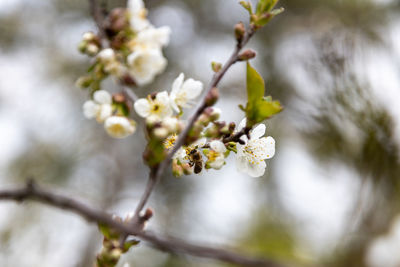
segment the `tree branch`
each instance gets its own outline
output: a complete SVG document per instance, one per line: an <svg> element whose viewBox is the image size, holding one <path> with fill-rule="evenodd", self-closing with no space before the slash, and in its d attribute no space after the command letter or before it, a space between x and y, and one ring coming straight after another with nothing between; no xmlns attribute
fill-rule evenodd
<svg viewBox="0 0 400 267"><path fill-rule="evenodd" d="M96 209L86 204L61 194L57 194L37 186L31 179L25 187L14 189L4 190L0 190L0 200L11 200L19 202L26 200L32 200L40 202L76 213L91 222L105 224L115 229L124 234L130 235L134 235L149 243L154 247L169 252L179 254L189 254L195 256L215 259L230 263L237 264L242 266L275 267L283 267L273 261L247 257L221 249L211 248L206 246L194 245L173 237L161 237L154 233L147 231L138 230L135 226L129 225L113 220L111 215L99 209Z"/></svg>
<svg viewBox="0 0 400 267"><path fill-rule="evenodd" d="M173 156L177 151L184 143L187 137L189 132L193 126L196 121L203 112L207 106L206 103L206 98L211 89L217 86L223 77L231 66L238 61L239 54L241 50L248 42L255 32L255 29L251 28L247 31L246 31L245 35L241 41L236 43L237 44L229 59L220 70L213 75L212 79L207 88L201 102L200 103L193 114L188 121L187 125L178 137L175 144L169 152L165 159L161 162L155 170L152 170L149 176L149 181L147 185L146 189L139 202L139 205L137 206L135 216L138 217L140 212L142 211L146 204L155 186L158 182L163 174L165 170L170 163Z"/></svg>

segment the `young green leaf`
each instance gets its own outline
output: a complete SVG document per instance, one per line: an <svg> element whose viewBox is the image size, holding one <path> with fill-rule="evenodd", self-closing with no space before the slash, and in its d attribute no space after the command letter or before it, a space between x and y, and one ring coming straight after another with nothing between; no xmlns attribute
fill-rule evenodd
<svg viewBox="0 0 400 267"><path fill-rule="evenodd" d="M251 15L253 14L252 7L251 3L248 1L240 1L239 4L243 6L249 13Z"/></svg>
<svg viewBox="0 0 400 267"><path fill-rule="evenodd" d="M248 101L245 110L247 121L247 127L251 127L258 123L263 121L278 113L283 109L281 106L279 101L273 101L270 96L264 98L264 92L265 86L263 78L259 74L248 62L247 65L247 91Z"/></svg>
<svg viewBox="0 0 400 267"><path fill-rule="evenodd" d="M257 5L256 12L256 14L260 15L261 14L271 11L274 6L275 6L278 1L279 0L260 0Z"/></svg>

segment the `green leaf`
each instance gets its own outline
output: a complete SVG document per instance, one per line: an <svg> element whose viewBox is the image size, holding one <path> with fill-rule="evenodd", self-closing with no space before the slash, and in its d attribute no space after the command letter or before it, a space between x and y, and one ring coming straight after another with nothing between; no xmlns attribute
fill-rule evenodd
<svg viewBox="0 0 400 267"><path fill-rule="evenodd" d="M269 12L263 13L258 15L254 15L252 21L256 26L262 27L266 25L269 21L277 15L283 12L284 10L284 8L278 8L280 9L275 9Z"/></svg>
<svg viewBox="0 0 400 267"><path fill-rule="evenodd" d="M261 14L271 11L274 6L275 6L278 1L279 0L260 0L257 5L256 12L256 14L260 15Z"/></svg>
<svg viewBox="0 0 400 267"><path fill-rule="evenodd" d="M258 123L263 121L278 113L283 109L279 101L273 101L270 96L264 98L264 92L265 86L263 78L260 75L248 62L247 64L247 91L248 101L245 110L247 121L247 127L251 127Z"/></svg>
<svg viewBox="0 0 400 267"><path fill-rule="evenodd" d="M239 4L243 6L249 13L251 15L253 14L252 7L251 3L248 1L240 1Z"/></svg>

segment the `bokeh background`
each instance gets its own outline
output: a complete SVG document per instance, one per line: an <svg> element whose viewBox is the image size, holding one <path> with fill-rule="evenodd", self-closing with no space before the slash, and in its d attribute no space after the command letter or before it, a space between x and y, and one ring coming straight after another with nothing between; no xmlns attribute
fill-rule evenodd
<svg viewBox="0 0 400 267"><path fill-rule="evenodd" d="M252 178L237 172L233 158L221 171L211 171L178 179L166 174L149 202L156 212L147 228L190 241L228 248L252 255L263 256L295 266L349 266L390 267L400 266L400 163L400 3L396 0L281 0L278 5L287 9L258 33L248 45L259 53L253 63L266 80L266 93L281 101L286 109L267 123L267 133L276 139L276 156L270 161L264 178ZM115 140L108 137L100 125L83 117L81 106L88 96L86 92L74 86L74 82L89 67L89 59L77 52L77 45L85 31L96 29L89 14L87 0L0 0L0 184L3 189L19 185L32 176L45 186L85 201L121 216L134 209L146 182L148 170L143 165L141 157L145 142L142 131L124 140ZM235 0L146 0L150 18L156 26L169 25L172 29L171 43L164 51L169 61L167 71L152 84L136 90L137 95L142 97L153 91L169 90L173 80L181 72L207 83L211 76L210 61L226 61L234 45L232 26L240 20L247 21L246 13ZM101 236L95 227L74 214L35 203L0 203L0 266L81 267L91 266L95 255L101 247ZM142 267L229 266L215 261L163 253L143 244L126 254L120 262ZM217 105L224 111L222 119L239 123L243 115L237 106L246 102L244 64L236 64L221 82L221 98ZM107 9L124 5L124 1L107 0ZM111 79L103 84L108 91L118 90Z"/></svg>

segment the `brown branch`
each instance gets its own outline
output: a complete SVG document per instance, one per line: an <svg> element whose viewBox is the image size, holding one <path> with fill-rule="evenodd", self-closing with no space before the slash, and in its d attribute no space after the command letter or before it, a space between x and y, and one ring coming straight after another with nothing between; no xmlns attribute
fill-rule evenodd
<svg viewBox="0 0 400 267"><path fill-rule="evenodd" d="M155 186L158 182L163 174L165 170L170 163L173 156L176 152L184 143L187 137L189 132L193 126L196 121L203 112L207 106L206 102L206 98L211 89L217 86L230 67L237 62L239 58L239 54L241 50L248 42L255 32L255 28L250 28L245 34L242 40L238 42L235 48L227 62L223 66L220 71L216 72L213 76L211 81L209 84L201 101L193 115L189 118L187 125L178 137L173 148L169 152L167 156L158 166L158 167L151 171L147 185L146 189L139 202L139 205L137 206L135 216L138 217L140 212L142 211L146 204Z"/></svg>
<svg viewBox="0 0 400 267"><path fill-rule="evenodd" d="M102 8L101 8L99 3L98 0L89 0L89 8L92 16L94 20L99 31L99 36L103 44L106 37L106 35L104 29L104 18Z"/></svg>
<svg viewBox="0 0 400 267"><path fill-rule="evenodd" d="M137 230L136 227L112 220L112 215L105 212L100 209L96 209L86 204L69 197L49 191L38 186L33 181L29 181L25 187L14 189L4 190L0 190L0 200L13 200L19 202L26 200L32 200L40 202L76 213L87 219L88 221L96 223L103 223L117 230L122 233L129 235L134 235L149 243L154 247L169 252L179 254L187 254L200 257L215 259L230 263L237 264L242 266L277 267L282 266L272 261L248 257L221 249L212 248L207 246L203 246L191 244L179 239L171 237L161 237L154 233L147 231Z"/></svg>

